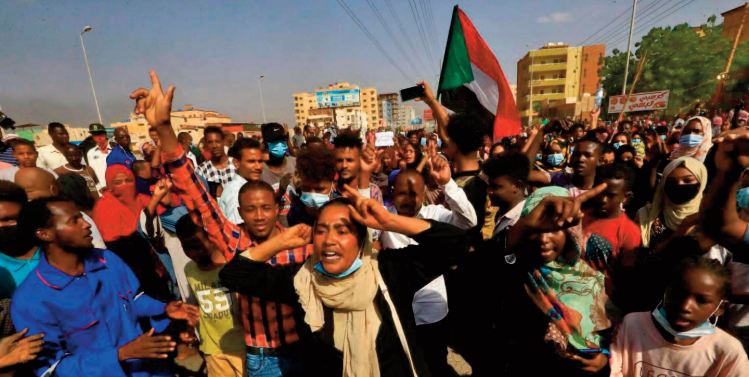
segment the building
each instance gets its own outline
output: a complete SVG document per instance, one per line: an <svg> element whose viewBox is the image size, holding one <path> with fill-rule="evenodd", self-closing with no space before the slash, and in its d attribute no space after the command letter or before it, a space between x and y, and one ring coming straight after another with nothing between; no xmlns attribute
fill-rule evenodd
<svg viewBox="0 0 749 377"><path fill-rule="evenodd" d="M517 89L516 100L523 122L527 124L529 116L573 117L582 115L585 111L584 105L590 101L583 101L583 98L594 94L599 84L598 72L602 64L605 51L605 44L573 47L559 42L549 43L539 49L530 51L517 63Z"/></svg>
<svg viewBox="0 0 749 377"><path fill-rule="evenodd" d="M373 88L362 88L357 85L353 85L347 82L339 82L323 88L318 88L313 92L301 92L293 94L295 119L296 125L302 127L308 123L312 115L315 122L320 122L319 113L314 115L312 109L333 109L332 119L352 119L348 124L362 124L362 122L354 119L359 119L359 113L365 114L368 125L378 125L381 119L377 91Z"/></svg>
<svg viewBox="0 0 749 377"><path fill-rule="evenodd" d="M745 11L746 6L743 4L735 8L720 14L723 18L722 35L733 41L737 35L739 27L741 23L743 14ZM749 15L748 13L744 20L744 27L741 35L739 39L739 43L749 41Z"/></svg>
<svg viewBox="0 0 749 377"><path fill-rule="evenodd" d="M13 133L24 139L34 142L37 148L43 146L51 144L52 141L47 131L48 127L47 125L41 125L29 123L30 124L17 125ZM78 127L71 127L70 125L64 124L65 127L68 132L70 141L73 142L79 142L85 139L89 135L88 128Z"/></svg>
<svg viewBox="0 0 749 377"><path fill-rule="evenodd" d="M368 119L371 116L364 111L359 109L346 109L346 111L337 111L335 117L335 123L339 129L349 129L366 131L369 127Z"/></svg>
<svg viewBox="0 0 749 377"><path fill-rule="evenodd" d="M378 100L380 103L380 117L384 126L389 129L393 129L397 127L398 119L400 115L402 105L399 100L399 93L383 93L378 96Z"/></svg>
<svg viewBox="0 0 749 377"><path fill-rule="evenodd" d="M412 106L404 105L406 106L402 106L401 111L399 114L397 126L402 130L412 128L412 121L417 119L417 114L415 110Z"/></svg>

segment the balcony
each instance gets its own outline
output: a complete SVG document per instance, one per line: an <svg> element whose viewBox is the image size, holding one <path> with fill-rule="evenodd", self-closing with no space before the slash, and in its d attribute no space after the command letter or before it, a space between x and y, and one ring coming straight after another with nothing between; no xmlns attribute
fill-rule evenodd
<svg viewBox="0 0 749 377"><path fill-rule="evenodd" d="M533 80L531 84L535 87L533 88L539 87L560 86L564 86L566 83L566 78L559 78L557 79L549 79Z"/></svg>
<svg viewBox="0 0 749 377"><path fill-rule="evenodd" d="M564 47L560 48L552 48L536 50L530 52L530 56L534 58L540 57L559 56L567 56L568 47Z"/></svg>
<svg viewBox="0 0 749 377"><path fill-rule="evenodd" d="M544 100L561 100L565 99L565 96L563 92L561 93L544 93L546 94L534 93L533 96L533 100L534 102ZM526 100L530 100L530 96L526 95Z"/></svg>
<svg viewBox="0 0 749 377"><path fill-rule="evenodd" d="M557 63L537 64L532 64L530 67L530 71L535 73L536 72L547 72L552 71L567 70L567 65L566 61L561 63Z"/></svg>

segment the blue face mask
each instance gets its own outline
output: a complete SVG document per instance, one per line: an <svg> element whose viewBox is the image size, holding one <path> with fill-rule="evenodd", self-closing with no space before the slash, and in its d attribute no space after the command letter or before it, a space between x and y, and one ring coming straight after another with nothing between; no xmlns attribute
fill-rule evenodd
<svg viewBox="0 0 749 377"><path fill-rule="evenodd" d="M420 140L420 144L423 146L426 146L427 139L426 137L422 137Z"/></svg>
<svg viewBox="0 0 749 377"><path fill-rule="evenodd" d="M672 328L666 317L666 310L662 307L657 307L652 313L653 317L663 329L678 339L694 339L713 334L716 332L715 325L710 322L709 320L694 328L688 331L680 332ZM714 311L710 316L711 318L718 310L723 301L722 299L721 301Z"/></svg>
<svg viewBox="0 0 749 377"><path fill-rule="evenodd" d="M280 158L284 156L286 153L288 149L288 147L284 141L277 141L273 142L268 142L269 151L272 156L276 158Z"/></svg>
<svg viewBox="0 0 749 377"><path fill-rule="evenodd" d="M683 135L681 136L679 141L680 145L691 148L699 146L702 142L704 138L702 135L692 134L686 134L688 135Z"/></svg>
<svg viewBox="0 0 749 377"><path fill-rule="evenodd" d="M745 187L737 191L736 200L738 207L745 209L749 209L749 187Z"/></svg>
<svg viewBox="0 0 749 377"><path fill-rule="evenodd" d="M561 165L564 160L564 155L560 153L555 153L547 156L547 162L552 166L557 166Z"/></svg>
<svg viewBox="0 0 749 377"><path fill-rule="evenodd" d="M661 140L666 141L667 137L667 135L660 135Z"/></svg>
<svg viewBox="0 0 749 377"><path fill-rule="evenodd" d="M613 146L615 150L617 150L622 146L625 144L621 142L615 142L614 144L613 142Z"/></svg>
<svg viewBox="0 0 749 377"><path fill-rule="evenodd" d="M332 278L341 279L346 277L350 275L359 269L363 264L362 260L357 256L357 257L352 264L348 269L338 274L332 274L325 271L323 267L321 262L319 262L314 265L314 269L318 272L324 275Z"/></svg>
<svg viewBox="0 0 749 377"><path fill-rule="evenodd" d="M638 144L642 143L642 140L640 139L632 139L631 143L634 144Z"/></svg>
<svg viewBox="0 0 749 377"><path fill-rule="evenodd" d="M319 208L321 207L330 200L329 195L325 194L309 192L302 192L300 199L307 207L315 208Z"/></svg>

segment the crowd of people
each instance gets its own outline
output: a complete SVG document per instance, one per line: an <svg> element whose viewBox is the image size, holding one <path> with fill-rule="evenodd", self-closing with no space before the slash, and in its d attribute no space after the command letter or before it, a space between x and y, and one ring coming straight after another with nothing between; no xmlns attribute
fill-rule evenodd
<svg viewBox="0 0 749 377"><path fill-rule="evenodd" d="M603 122L595 109L586 123L547 118L519 135L491 141L490 124L479 114L446 112L426 85L423 101L435 114L436 132L418 130L396 135L391 146L376 146L375 131L306 127L290 130L278 123L263 124L261 138L231 133L209 125L196 145L188 132L175 133L169 121L175 87L163 89L155 72L150 73L151 87L137 89L129 95L150 126L148 140L135 147L126 128L118 128L110 141L102 124L90 125L90 138L74 146L64 125L53 122L47 127L52 143L39 148L14 134L10 118L2 118L4 149L0 162L0 374L54 376L453 376L448 352L463 358L475 376L682 376L749 376L749 367L749 229L749 113L713 111L709 119L703 109L665 121L648 115Z"/></svg>

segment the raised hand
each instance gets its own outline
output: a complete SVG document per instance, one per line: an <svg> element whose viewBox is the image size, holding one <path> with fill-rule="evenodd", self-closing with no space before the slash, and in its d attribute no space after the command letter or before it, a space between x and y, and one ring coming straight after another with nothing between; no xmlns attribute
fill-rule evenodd
<svg viewBox="0 0 749 377"><path fill-rule="evenodd" d="M525 217L521 219L523 223L529 230L539 232L546 232L569 228L578 224L584 215L581 209L582 204L601 193L607 186L604 182L588 191L575 198L567 197L550 196L546 197Z"/></svg>
<svg viewBox="0 0 749 377"><path fill-rule="evenodd" d="M719 170L726 172L743 169L749 167L749 130L742 128L738 128L724 133L714 139L714 142L718 144L717 152L715 155L715 163Z"/></svg>
<svg viewBox="0 0 749 377"><path fill-rule="evenodd" d="M166 177L159 180L156 184L154 188L153 196L160 199L167 195L173 186L172 181L167 177Z"/></svg>
<svg viewBox="0 0 749 377"><path fill-rule="evenodd" d="M135 90L130 94L130 98L136 101L134 111L137 114L143 114L150 126L161 126L170 124L170 116L173 97L175 89L173 85L169 86L166 92L163 92L159 79L155 71L149 71L152 87L151 89L140 88Z"/></svg>
<svg viewBox="0 0 749 377"><path fill-rule="evenodd" d="M139 359L143 358L152 359L164 359L168 357L168 353L174 350L176 343L172 341L170 336L162 335L154 336L154 328L121 347L118 351L118 360L123 361L130 359Z"/></svg>
<svg viewBox="0 0 749 377"><path fill-rule="evenodd" d="M378 151L374 146L374 143L368 143L362 150L360 160L360 170L365 173L370 173L374 171L376 167L380 157L382 153L382 149Z"/></svg>
<svg viewBox="0 0 749 377"><path fill-rule="evenodd" d="M280 243L281 248L284 250L300 247L308 244L311 242L312 228L305 224L297 224L297 225L287 228L275 237Z"/></svg>
<svg viewBox="0 0 749 377"><path fill-rule="evenodd" d="M38 354L43 349L43 340L44 334L36 334L28 337L24 336L28 333L28 327L19 332L0 339L0 368L4 368L10 366L25 363L36 358Z"/></svg>
<svg viewBox="0 0 749 377"><path fill-rule="evenodd" d="M424 96L416 99L418 101L422 101L426 103L432 102L436 102L436 99L430 86L426 81L420 81L417 85L422 85L424 88Z"/></svg>
<svg viewBox="0 0 749 377"><path fill-rule="evenodd" d="M173 301L166 305L165 311L168 317L172 319L179 320L186 320L190 326L196 326L199 320L200 312L197 306L185 303L181 301Z"/></svg>
<svg viewBox="0 0 749 377"><path fill-rule="evenodd" d="M429 171L430 175L435 182L442 186L446 185L451 179L451 171L449 163L443 158L437 155L436 155L430 159L429 166Z"/></svg>
<svg viewBox="0 0 749 377"><path fill-rule="evenodd" d="M384 206L375 200L362 197L357 190L348 185L344 185L343 196L351 200L354 204L349 206L352 218L369 228L381 230L389 230L388 226L394 220L394 215L388 211Z"/></svg>

